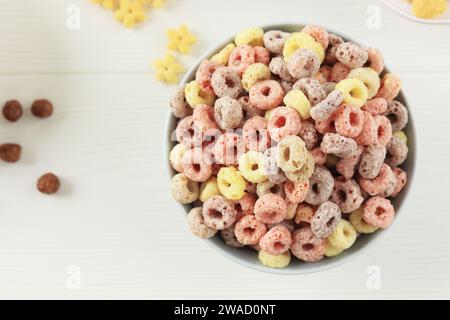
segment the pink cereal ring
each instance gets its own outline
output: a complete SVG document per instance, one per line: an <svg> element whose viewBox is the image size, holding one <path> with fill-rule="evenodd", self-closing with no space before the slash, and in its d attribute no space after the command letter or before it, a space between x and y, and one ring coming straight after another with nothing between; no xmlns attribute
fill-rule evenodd
<svg viewBox="0 0 450 320"><path fill-rule="evenodd" d="M203 133L211 129L218 129L218 126L214 118L214 108L210 106L206 105L200 105L195 108L193 112L193 119L195 127Z"/></svg>
<svg viewBox="0 0 450 320"><path fill-rule="evenodd" d="M388 107L388 103L386 99L384 98L375 98L366 102L364 106L363 105L362 110L369 112L373 116L381 114L386 112Z"/></svg>
<svg viewBox="0 0 450 320"><path fill-rule="evenodd" d="M263 47L257 46L253 48L255 52L255 63L261 63L267 65L269 65L270 61L270 54L269 50Z"/></svg>
<svg viewBox="0 0 450 320"><path fill-rule="evenodd" d="M212 228L217 230L221 230L225 229L229 227L234 223L236 219L237 213L232 202L228 200L222 196L217 195L210 198L204 202L202 214L206 225Z"/></svg>
<svg viewBox="0 0 450 320"><path fill-rule="evenodd" d="M395 136L394 135L389 143L386 148L387 152L386 163L393 167L400 165L406 160L408 153L408 149L407 145L404 140L401 139Z"/></svg>
<svg viewBox="0 0 450 320"><path fill-rule="evenodd" d="M321 44L321 46L325 49L327 49L329 45L329 34L326 29L320 26L312 25L306 25L302 30L302 32L305 32L314 38L317 42Z"/></svg>
<svg viewBox="0 0 450 320"><path fill-rule="evenodd" d="M254 211L255 215L261 222L269 224L281 222L285 219L287 211L287 205L285 200L279 195L271 193L261 195L255 204Z"/></svg>
<svg viewBox="0 0 450 320"><path fill-rule="evenodd" d="M242 198L236 201L234 201L234 207L237 212L237 220L246 215L250 215L253 214L253 211L256 200L255 196L247 192L246 192Z"/></svg>
<svg viewBox="0 0 450 320"><path fill-rule="evenodd" d="M284 92L281 86L278 81L272 80L265 80L255 83L251 88L249 92L250 101L253 105L262 110L269 110L281 105L284 97Z"/></svg>
<svg viewBox="0 0 450 320"><path fill-rule="evenodd" d="M187 116L179 121L175 132L177 141L190 148L191 147L198 144L198 139L197 141L198 135L195 130L193 116Z"/></svg>
<svg viewBox="0 0 450 320"><path fill-rule="evenodd" d="M316 76L316 78L319 82L323 84L331 81L331 67L326 65L324 65L320 67L318 72Z"/></svg>
<svg viewBox="0 0 450 320"><path fill-rule="evenodd" d="M233 133L223 133L217 140L213 148L213 153L216 161L221 164L230 165L236 165L240 156L245 152L245 148L243 140L241 136L237 134Z"/></svg>
<svg viewBox="0 0 450 320"><path fill-rule="evenodd" d="M374 196L379 194L385 191L388 187L390 182L390 178L392 174L392 170L387 164L383 164L379 172L378 176L373 179L366 179L359 176L359 183L362 189L368 193L369 195Z"/></svg>
<svg viewBox="0 0 450 320"><path fill-rule="evenodd" d="M292 108L286 107L279 107L272 110L267 126L270 136L273 140L278 142L287 136L293 135L297 135L300 131L302 125L300 117L297 111Z"/></svg>
<svg viewBox="0 0 450 320"><path fill-rule="evenodd" d="M296 79L307 77L312 77L316 75L320 68L320 61L318 56L313 50L307 49L302 48L295 51L290 57L287 62L287 68L290 74Z"/></svg>
<svg viewBox="0 0 450 320"><path fill-rule="evenodd" d="M251 64L255 63L255 52L254 48L248 45L242 45L235 48L230 55L228 65L237 69L241 75L245 72L245 71Z"/></svg>
<svg viewBox="0 0 450 320"><path fill-rule="evenodd" d="M336 62L338 63L334 64L331 70L330 79L330 81L335 82L339 82L342 80L346 79L347 75L350 73L351 69L345 65L340 62Z"/></svg>
<svg viewBox="0 0 450 320"><path fill-rule="evenodd" d="M401 82L400 78L396 75L391 73L386 73L381 80L381 85L376 97L381 97L385 98L388 102L390 102L397 97L400 92L401 88Z"/></svg>
<svg viewBox="0 0 450 320"><path fill-rule="evenodd" d="M196 77L195 79L200 85L203 89L209 91L213 91L213 89L211 83L212 76L216 70L223 67L220 63L209 60L204 60L200 65L196 73Z"/></svg>
<svg viewBox="0 0 450 320"><path fill-rule="evenodd" d="M297 230L293 233L292 238L291 251L293 255L297 257L297 258L306 262L316 262L324 258L325 251L326 245L325 239L318 238L312 233L311 228L308 226Z"/></svg>
<svg viewBox="0 0 450 320"><path fill-rule="evenodd" d="M353 43L349 42L344 42L337 47L336 52L336 58L342 63L348 67L352 69L361 67L367 62L368 58L368 54L366 50Z"/></svg>
<svg viewBox="0 0 450 320"><path fill-rule="evenodd" d="M374 117L374 118L376 126L377 137L376 139L377 143L382 145L385 146L390 142L392 135L392 128L390 120L385 116L378 115Z"/></svg>
<svg viewBox="0 0 450 320"><path fill-rule="evenodd" d="M320 147L313 148L310 152L314 159L315 164L318 165L324 165L326 161L326 154L321 151Z"/></svg>
<svg viewBox="0 0 450 320"><path fill-rule="evenodd" d="M392 195L392 197L394 197L398 195L407 183L407 173L403 170L402 169L397 167L398 168L394 168L393 171L396 177L397 181L395 189Z"/></svg>
<svg viewBox="0 0 450 320"><path fill-rule="evenodd" d="M369 48L367 49L368 55L368 66L378 73L379 75L384 69L384 59L381 53L378 49L373 48Z"/></svg>
<svg viewBox="0 0 450 320"><path fill-rule="evenodd" d="M321 83L317 80L313 78L303 78L301 79L300 79L294 84L293 89L298 89L300 90L306 95L312 106L314 106L323 100L327 97L326 93Z"/></svg>
<svg viewBox="0 0 450 320"><path fill-rule="evenodd" d="M365 222L375 227L378 227L384 229L388 228L392 224L394 220L395 214L395 210L390 201L387 199L378 196L371 198L366 202L362 216Z"/></svg>
<svg viewBox="0 0 450 320"><path fill-rule="evenodd" d="M284 186L284 190L286 195L286 200L292 203L300 203L304 201L309 190L309 179L304 182L299 183L295 183L289 180L285 182Z"/></svg>
<svg viewBox="0 0 450 320"><path fill-rule="evenodd" d="M245 119L249 119L255 116L262 116L264 115L264 111L257 108L252 104L251 105L250 100L248 96L243 96L238 99L238 100L241 105L242 109L244 110L245 118Z"/></svg>
<svg viewBox="0 0 450 320"><path fill-rule="evenodd" d="M378 176L385 159L386 155L386 149L383 145L371 144L363 151L359 167L359 172L360 176L366 179L372 179Z"/></svg>
<svg viewBox="0 0 450 320"><path fill-rule="evenodd" d="M253 245L257 244L267 231L265 224L261 222L253 215L246 215L239 220L236 224L235 229L235 236L239 242L245 245Z"/></svg>
<svg viewBox="0 0 450 320"><path fill-rule="evenodd" d="M207 180L212 174L212 160L210 156L200 147L187 150L182 159L182 166L184 174L191 180L197 182L203 182Z"/></svg>
<svg viewBox="0 0 450 320"><path fill-rule="evenodd" d="M373 117L370 113L366 111L362 111L364 119L363 127L360 134L356 137L355 136L355 141L360 145L364 145L364 146L372 144L376 142L377 140L377 133L376 129L377 129L375 121Z"/></svg>
<svg viewBox="0 0 450 320"><path fill-rule="evenodd" d="M357 151L353 154L348 157L341 158L337 164L336 165L336 171L342 175L347 180L353 177L355 173L357 164L359 163L361 158L361 154L363 153L364 147L359 145Z"/></svg>
<svg viewBox="0 0 450 320"><path fill-rule="evenodd" d="M212 76L211 83L213 89L215 94L220 97L228 96L237 99L243 90L243 88L240 75L234 68L230 67L224 67L216 70Z"/></svg>
<svg viewBox="0 0 450 320"><path fill-rule="evenodd" d="M360 108L348 104L344 104L339 107L336 111L335 128L337 133L343 136L353 138L358 136L361 132L363 128L364 122L364 117L363 113Z"/></svg>
<svg viewBox="0 0 450 320"><path fill-rule="evenodd" d="M305 143L307 149L310 150L314 148L317 144L319 140L318 134L314 124L308 121L302 121L301 128L299 134L299 135Z"/></svg>
<svg viewBox="0 0 450 320"><path fill-rule="evenodd" d="M292 242L291 232L289 230L286 226L278 225L273 227L260 239L259 244L260 248L264 251L270 254L275 255L279 255L289 250Z"/></svg>
<svg viewBox="0 0 450 320"><path fill-rule="evenodd" d="M336 132L335 127L335 117L333 113L330 117L324 120L318 120L315 122L315 126L317 131L322 134L330 133L334 133Z"/></svg>
<svg viewBox="0 0 450 320"><path fill-rule="evenodd" d="M254 116L246 121L243 126L243 138L245 146L248 150L255 151L263 152L269 147L271 142L269 132L267 128L267 121L264 117L258 116Z"/></svg>

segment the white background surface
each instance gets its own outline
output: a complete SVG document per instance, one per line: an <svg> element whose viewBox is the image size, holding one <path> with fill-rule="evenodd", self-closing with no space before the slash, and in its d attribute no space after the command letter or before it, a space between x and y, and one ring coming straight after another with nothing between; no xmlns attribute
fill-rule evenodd
<svg viewBox="0 0 450 320"><path fill-rule="evenodd" d="M0 119L0 142L17 142L23 146L23 160L16 164L0 163L0 298L11 298L279 298L450 298L450 216L448 191L450 182L450 93L450 27L417 24L392 13L381 1L343 0L314 1L284 0L271 1L253 0L204 1L198 0L171 0L168 9L152 11L149 22L134 30L127 30L112 19L112 14L85 0L0 0L0 105L8 99L17 98L28 108L34 98L47 97L56 105L54 116L47 120L34 119L28 113L15 125ZM325 272L299 276L279 276L250 270L227 260L190 234L177 204L171 200L163 151L164 126L169 96L174 88L155 81L151 62L165 53L165 30L185 22L195 31L200 41L192 55L182 58L187 67L208 47L244 27L275 22L300 22L305 21L325 25L360 41L381 49L391 70L401 76L418 132L418 162L414 185L400 217L387 234L372 247L347 264ZM62 190L57 196L47 197L35 191L35 180L46 171L53 171L62 178ZM67 6L78 4L82 10L81 30L66 29ZM366 287L367 267L374 264L381 268L382 290L370 290ZM378 5L381 15L381 30L372 30L366 27L368 5ZM67 267L77 265L81 271L81 289L67 290Z"/></svg>

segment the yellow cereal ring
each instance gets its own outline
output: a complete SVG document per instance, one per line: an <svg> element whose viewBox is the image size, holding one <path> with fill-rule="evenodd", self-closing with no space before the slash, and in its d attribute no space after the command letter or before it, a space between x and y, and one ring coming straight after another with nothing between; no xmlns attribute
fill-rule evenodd
<svg viewBox="0 0 450 320"><path fill-rule="evenodd" d="M283 51L283 55L286 61L296 50L302 48L309 49L314 51L318 55L320 63L322 63L325 55L323 47L311 36L305 32L298 32L294 33L286 40Z"/></svg>
<svg viewBox="0 0 450 320"><path fill-rule="evenodd" d="M356 107L362 107L368 99L368 93L367 88L364 84L360 79L353 78L349 78L341 81L337 84L335 88L341 91L343 95L343 99L344 103L347 103Z"/></svg>
<svg viewBox="0 0 450 320"><path fill-rule="evenodd" d="M412 8L414 15L420 18L425 19L431 19L438 16L442 14L446 11L448 7L447 0L413 0Z"/></svg>
<svg viewBox="0 0 450 320"><path fill-rule="evenodd" d="M338 249L332 245L328 239L327 239L325 243L325 256L329 257L333 257L338 255L342 253L345 250L339 249Z"/></svg>
<svg viewBox="0 0 450 320"><path fill-rule="evenodd" d="M191 107L194 108L199 105L205 105L213 106L215 101L215 98L213 94L202 89L197 81L192 81L186 85L185 90L185 94L186 100Z"/></svg>
<svg viewBox="0 0 450 320"><path fill-rule="evenodd" d="M374 97L377 93L380 87L380 79L378 73L371 68L366 67L368 68L358 68L354 69L348 74L347 78L355 78L360 80L363 82L367 89L368 95L368 99L370 99Z"/></svg>
<svg viewBox="0 0 450 320"><path fill-rule="evenodd" d="M283 101L284 101L285 105L296 110L300 115L300 117L304 120L305 120L310 118L310 114L311 104L306 96L301 90L295 89L289 92L288 92Z"/></svg>
<svg viewBox="0 0 450 320"><path fill-rule="evenodd" d="M352 246L356 239L357 234L355 228L346 220L342 219L339 223L336 228L333 232L327 239L333 247L334 247L338 250L345 250Z"/></svg>
<svg viewBox="0 0 450 320"><path fill-rule="evenodd" d="M252 86L258 81L267 80L271 78L271 73L269 67L264 64L260 63L256 63L249 66L244 73L242 78L242 82L243 86L246 91L249 91Z"/></svg>
<svg viewBox="0 0 450 320"><path fill-rule="evenodd" d="M240 172L236 168L232 167L224 167L220 169L220 170L217 176L217 180L219 189L223 196L231 200L238 200L242 198L245 192L246 187L246 183Z"/></svg>
<svg viewBox="0 0 450 320"><path fill-rule="evenodd" d="M357 210L351 213L349 218L350 222L358 233L369 234L374 232L379 229L378 228L368 224L363 220L362 215L364 210L363 206Z"/></svg>
<svg viewBox="0 0 450 320"><path fill-rule="evenodd" d="M272 113L274 109L270 110L266 111L266 112L264 116L264 118L268 121L270 119L271 113Z"/></svg>
<svg viewBox="0 0 450 320"><path fill-rule="evenodd" d="M398 137L401 140L407 144L408 140L407 136L404 131L396 131L398 132L394 132L393 135L394 136Z"/></svg>
<svg viewBox="0 0 450 320"><path fill-rule="evenodd" d="M229 43L229 44L225 46L222 50L213 56L210 60L221 64L226 66L227 65L228 65L229 58L231 54L236 47L237 46L233 43Z"/></svg>
<svg viewBox="0 0 450 320"><path fill-rule="evenodd" d="M262 46L264 45L263 38L264 34L264 30L261 28L257 27L253 27L251 28L245 29L241 31L237 34L235 38L235 42L237 46L243 45L258 46Z"/></svg>
<svg viewBox="0 0 450 320"><path fill-rule="evenodd" d="M241 155L239 159L239 170L245 179L253 183L259 183L263 182L268 178L264 175L263 168L264 160L264 156L262 153L254 151L249 151Z"/></svg>
<svg viewBox="0 0 450 320"><path fill-rule="evenodd" d="M201 184L200 189L199 200L203 202L204 202L213 196L218 195L220 195L220 191L218 185L216 177L210 177L209 179Z"/></svg>
<svg viewBox="0 0 450 320"><path fill-rule="evenodd" d="M291 260L291 256L289 251L287 251L279 255L273 255L261 250L260 250L258 254L258 257L261 263L265 266L273 268L284 268L288 266Z"/></svg>

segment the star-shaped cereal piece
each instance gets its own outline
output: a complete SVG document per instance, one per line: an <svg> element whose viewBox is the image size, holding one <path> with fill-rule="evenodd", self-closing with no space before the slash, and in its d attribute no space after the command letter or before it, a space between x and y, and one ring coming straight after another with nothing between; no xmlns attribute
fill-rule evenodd
<svg viewBox="0 0 450 320"><path fill-rule="evenodd" d="M178 78L180 73L184 72L184 68L182 64L171 54L167 53L165 57L161 59L154 60L154 65L156 69L156 78L159 80L170 84L174 84L178 82Z"/></svg>
<svg viewBox="0 0 450 320"><path fill-rule="evenodd" d="M196 36L189 31L187 26L184 24L177 29L171 29L167 30L167 35L169 39L168 46L169 49L178 51L181 53L186 54L190 52L192 47L197 41Z"/></svg>
<svg viewBox="0 0 450 320"><path fill-rule="evenodd" d="M115 18L119 21L123 23L125 27L129 28L133 27L137 23L144 21L146 17L143 4L140 0L120 0L119 7L115 14Z"/></svg>
<svg viewBox="0 0 450 320"><path fill-rule="evenodd" d="M106 9L113 9L117 8L119 1L120 0L89 0L93 3L100 4Z"/></svg>

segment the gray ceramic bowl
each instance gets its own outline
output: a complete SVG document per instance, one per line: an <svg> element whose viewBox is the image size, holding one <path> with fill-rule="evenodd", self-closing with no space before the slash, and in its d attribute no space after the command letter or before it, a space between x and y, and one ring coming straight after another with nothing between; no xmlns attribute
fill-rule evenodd
<svg viewBox="0 0 450 320"><path fill-rule="evenodd" d="M305 274L325 270L347 262L365 249L377 239L381 238L384 233L389 232L389 229L377 231L373 234L360 236L353 246L338 256L331 258L327 258L315 263L304 263L293 257L289 266L283 269L274 269L266 267L259 262L256 251L250 248L233 248L225 245L219 235L211 239L205 240L212 247L226 257L242 265L261 271L279 274ZM402 166L408 173L409 180L407 185L400 195L392 201L397 211L397 215L395 223L400 223L398 218L401 212L402 203L406 200L407 195L411 185L414 173L416 154L416 140L414 127L410 109L410 114L409 123L405 130L408 137L409 154L407 160ZM187 83L194 79L196 71L202 61L209 58L220 50L227 44L233 41L234 35L218 44L205 52L197 62L189 70L181 82L181 84ZM168 162L170 149L176 144L171 138L177 123L177 119L169 112L166 125L166 134L164 143L166 148L165 153L167 164L167 169L171 178L175 173ZM262 26L264 30L282 30L288 32L294 32L302 29L304 25L298 24L279 24L275 25ZM185 217L191 206L180 206L180 210ZM357 42L333 30L327 29L348 41ZM402 91L397 99L408 106L406 99Z"/></svg>

